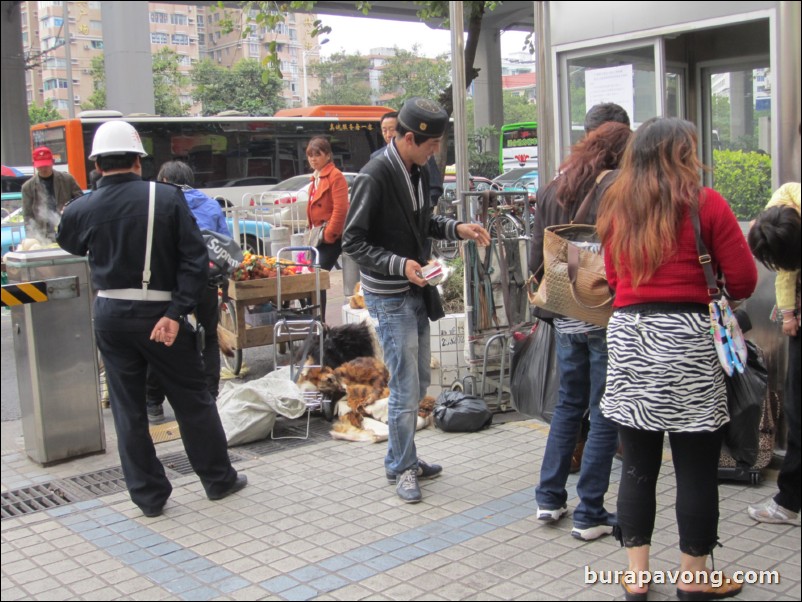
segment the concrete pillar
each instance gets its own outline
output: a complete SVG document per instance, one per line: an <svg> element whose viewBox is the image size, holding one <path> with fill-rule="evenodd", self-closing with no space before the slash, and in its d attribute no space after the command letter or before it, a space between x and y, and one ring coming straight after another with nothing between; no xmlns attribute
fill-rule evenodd
<svg viewBox="0 0 802 602"><path fill-rule="evenodd" d="M149 11L149 2L102 2L102 19L106 81L107 109L120 111L125 115L132 113L155 113L150 40Z"/></svg>
<svg viewBox="0 0 802 602"><path fill-rule="evenodd" d="M2 59L2 78L0 78L0 152L3 165L22 165L26 166L31 164L31 148L26 93L25 66L21 25L20 2L3 0L2 5L3 18L0 25L0 55Z"/></svg>
<svg viewBox="0 0 802 602"><path fill-rule="evenodd" d="M499 129L504 123L501 68L500 32L497 28L483 27L479 39L475 61L475 66L480 69L479 76L473 81L474 115L475 129L491 125ZM488 151L497 155L499 151L499 141L497 136L489 140Z"/></svg>

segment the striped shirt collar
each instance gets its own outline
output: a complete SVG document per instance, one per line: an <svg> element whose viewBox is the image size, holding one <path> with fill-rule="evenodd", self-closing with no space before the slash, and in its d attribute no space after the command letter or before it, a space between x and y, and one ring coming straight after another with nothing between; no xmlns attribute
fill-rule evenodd
<svg viewBox="0 0 802 602"><path fill-rule="evenodd" d="M413 211L417 213L423 206L423 201L424 197L422 185L422 178L418 177L418 186L417 195L411 179L410 174L399 154L396 145L395 139L392 139L390 143L386 148L385 153L387 155L396 171L402 174L407 185L408 194L412 204ZM413 165L413 171L419 166Z"/></svg>

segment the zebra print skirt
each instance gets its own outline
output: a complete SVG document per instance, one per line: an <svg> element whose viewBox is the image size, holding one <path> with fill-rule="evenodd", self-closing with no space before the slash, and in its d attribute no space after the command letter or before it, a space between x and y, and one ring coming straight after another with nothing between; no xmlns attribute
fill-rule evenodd
<svg viewBox="0 0 802 602"><path fill-rule="evenodd" d="M675 432L714 431L729 421L724 373L719 363L710 331L709 315L699 312L675 313L634 313L616 311L611 318L607 330L608 363L605 393L600 404L603 415L616 423L636 429Z"/></svg>

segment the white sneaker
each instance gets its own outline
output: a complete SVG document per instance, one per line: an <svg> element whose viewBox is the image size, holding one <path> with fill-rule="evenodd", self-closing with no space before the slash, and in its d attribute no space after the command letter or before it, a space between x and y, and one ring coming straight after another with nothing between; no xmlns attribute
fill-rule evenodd
<svg viewBox="0 0 802 602"><path fill-rule="evenodd" d="M800 517L798 512L793 512L777 504L773 499L760 505L747 507L749 516L758 522L776 524L788 524L800 526Z"/></svg>
<svg viewBox="0 0 802 602"><path fill-rule="evenodd" d="M591 541L612 533L614 527L607 525L597 525L587 528L582 528L574 527L571 534L574 538L586 541Z"/></svg>
<svg viewBox="0 0 802 602"><path fill-rule="evenodd" d="M562 507L557 509L545 509L538 506L537 511L537 519L544 522L555 523L568 513L567 504Z"/></svg>

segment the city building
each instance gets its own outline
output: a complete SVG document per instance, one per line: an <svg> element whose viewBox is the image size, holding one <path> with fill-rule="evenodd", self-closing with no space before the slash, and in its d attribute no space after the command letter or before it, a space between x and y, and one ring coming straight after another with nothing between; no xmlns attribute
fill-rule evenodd
<svg viewBox="0 0 802 602"><path fill-rule="evenodd" d="M225 67L230 67L242 59L264 60L271 41L275 41L284 81L284 97L287 107L301 106L305 96L318 89L318 81L310 75L304 82L304 62L312 63L319 60L319 45L309 34L315 15L290 13L273 33L257 28L243 37L247 27L248 16L238 9L219 10L209 6L150 2L149 17L151 50L154 54L165 47L174 50L180 57L179 70L187 76L198 61L208 58ZM26 90L28 103L41 105L49 99L65 118L86 108L95 108L90 99L94 91L93 60L103 56L102 1L49 2L23 2L21 7L23 45L27 63ZM186 85L179 92L179 98L191 115L201 114L201 107L193 102L191 86ZM223 24L230 21L234 26L228 34Z"/></svg>

